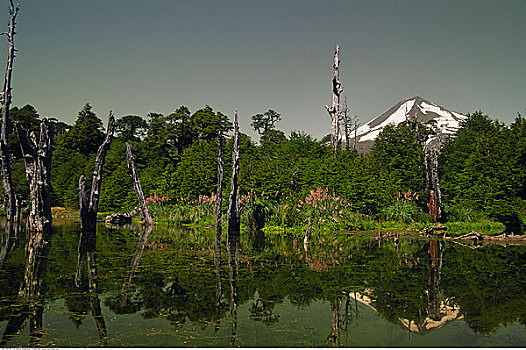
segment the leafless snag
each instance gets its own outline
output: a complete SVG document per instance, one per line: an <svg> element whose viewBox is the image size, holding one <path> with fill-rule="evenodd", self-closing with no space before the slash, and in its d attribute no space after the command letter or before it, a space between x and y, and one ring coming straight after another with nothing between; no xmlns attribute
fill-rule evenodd
<svg viewBox="0 0 526 350"><path fill-rule="evenodd" d="M81 229L88 231L95 231L96 227L96 217L98 210L100 191L102 180L102 170L107 152L111 144L115 127L115 119L113 114L110 110L109 116L109 120L106 135L104 140L97 152L93 174L89 203L87 199L87 193L85 187L85 180L83 176L79 179L79 201L80 209L79 213L81 218Z"/></svg>
<svg viewBox="0 0 526 350"><path fill-rule="evenodd" d="M426 176L426 188L428 203L429 214L435 222L439 222L442 220L441 199L441 193L438 175L438 153L435 147L429 144L424 148L425 154Z"/></svg>
<svg viewBox="0 0 526 350"><path fill-rule="evenodd" d="M333 98L332 101L332 106L325 105L331 119L331 143L334 153L337 148L340 141L339 136L340 132L339 130L340 108L340 96L343 91L343 88L339 79L339 45L336 45L334 56L332 87Z"/></svg>
<svg viewBox="0 0 526 350"><path fill-rule="evenodd" d="M10 0L9 15L10 18L9 23L8 30L5 34L8 39L8 55L3 89L0 93L0 98L2 121L0 131L0 151L2 183L4 194L4 207L8 221L17 221L19 216L19 210L14 187L12 181L10 164L8 146L8 135L9 113L10 105L12 100L11 87L12 72L16 49L14 43L16 19L19 9L18 5L15 7L12 0Z"/></svg>
<svg viewBox="0 0 526 350"><path fill-rule="evenodd" d="M49 121L45 118L41 123L39 142L37 145L34 133L28 134L27 130L20 124L16 124L16 129L24 159L25 165L26 179L28 180L30 189L30 203L29 226L30 230L34 232L43 232L50 229L52 220L51 209L51 183L50 178L52 153L51 144L52 142Z"/></svg>
<svg viewBox="0 0 526 350"><path fill-rule="evenodd" d="M239 241L240 231L240 204L238 180L239 166L239 130L237 110L236 108L234 116L234 143L232 155L232 170L231 185L229 199L229 206L227 214L228 230L228 243L236 243L231 240Z"/></svg>
<svg viewBox="0 0 526 350"><path fill-rule="evenodd" d="M139 177L137 173L132 152L131 145L126 142L126 149L127 161L128 167L131 173L133 183L136 195L138 200L141 213L142 221L146 224L150 225L153 224L153 220L150 214L146 205L142 188Z"/></svg>

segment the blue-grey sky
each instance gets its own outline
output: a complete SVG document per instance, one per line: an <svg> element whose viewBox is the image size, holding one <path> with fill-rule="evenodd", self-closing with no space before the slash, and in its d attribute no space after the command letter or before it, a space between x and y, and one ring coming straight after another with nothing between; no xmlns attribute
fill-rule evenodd
<svg viewBox="0 0 526 350"><path fill-rule="evenodd" d="M271 108L282 114L282 122L276 126L285 131L302 130L319 139L330 132L329 117L323 105L331 103L332 56L336 42L341 46L341 79L352 113L358 115L361 123L367 122L400 100L418 95L449 109L462 113L482 110L492 117L508 123L526 108L526 32L525 27L526 1L442 0L353 1L269 0L20 0L16 42L18 51L13 74L13 106L33 105L42 116L51 116L72 124L84 103L90 102L99 116L106 122L109 108L119 117L130 113L146 117L149 112L170 113L183 104L193 111L207 104L232 117L234 108L238 108L242 131L254 135L250 126L250 117ZM0 23L7 27L7 0L0 0ZM6 42L3 38L0 51L0 63L6 54Z"/></svg>

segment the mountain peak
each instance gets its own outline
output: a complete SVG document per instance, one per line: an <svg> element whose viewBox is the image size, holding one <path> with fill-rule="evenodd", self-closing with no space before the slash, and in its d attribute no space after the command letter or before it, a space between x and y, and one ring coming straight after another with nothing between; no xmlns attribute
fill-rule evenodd
<svg viewBox="0 0 526 350"><path fill-rule="evenodd" d="M361 152L368 152L372 146L376 138L386 125L397 125L409 119L413 119L425 124L435 121L433 127L438 134L428 142L439 139L439 136L446 134L453 134L460 128L460 121L466 118L464 115L450 111L420 96L415 96L410 98L400 101L386 111L357 129L356 136L356 148Z"/></svg>

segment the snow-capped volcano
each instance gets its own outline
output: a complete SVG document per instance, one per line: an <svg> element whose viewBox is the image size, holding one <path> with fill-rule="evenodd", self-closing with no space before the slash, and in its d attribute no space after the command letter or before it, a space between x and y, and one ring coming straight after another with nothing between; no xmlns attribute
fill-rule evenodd
<svg viewBox="0 0 526 350"><path fill-rule="evenodd" d="M372 146L376 137L377 137L386 125L396 125L408 119L415 119L421 123L430 125L437 133L430 141L438 139L439 135L449 134L453 134L460 128L460 121L466 118L466 116L458 113L447 110L418 96L416 96L399 102L385 112L357 129L356 134L356 149L362 152L368 152Z"/></svg>

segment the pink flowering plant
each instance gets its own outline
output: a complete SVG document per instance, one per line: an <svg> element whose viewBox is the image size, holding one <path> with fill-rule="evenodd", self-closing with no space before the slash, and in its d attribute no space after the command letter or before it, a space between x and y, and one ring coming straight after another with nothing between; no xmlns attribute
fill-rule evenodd
<svg viewBox="0 0 526 350"><path fill-rule="evenodd" d="M346 212L351 208L351 203L332 192L330 194L328 188L319 187L315 190L311 190L309 194L307 194L304 200L299 200L296 211L299 213L303 213L306 219L310 220L314 224L320 225L326 223L341 221Z"/></svg>

